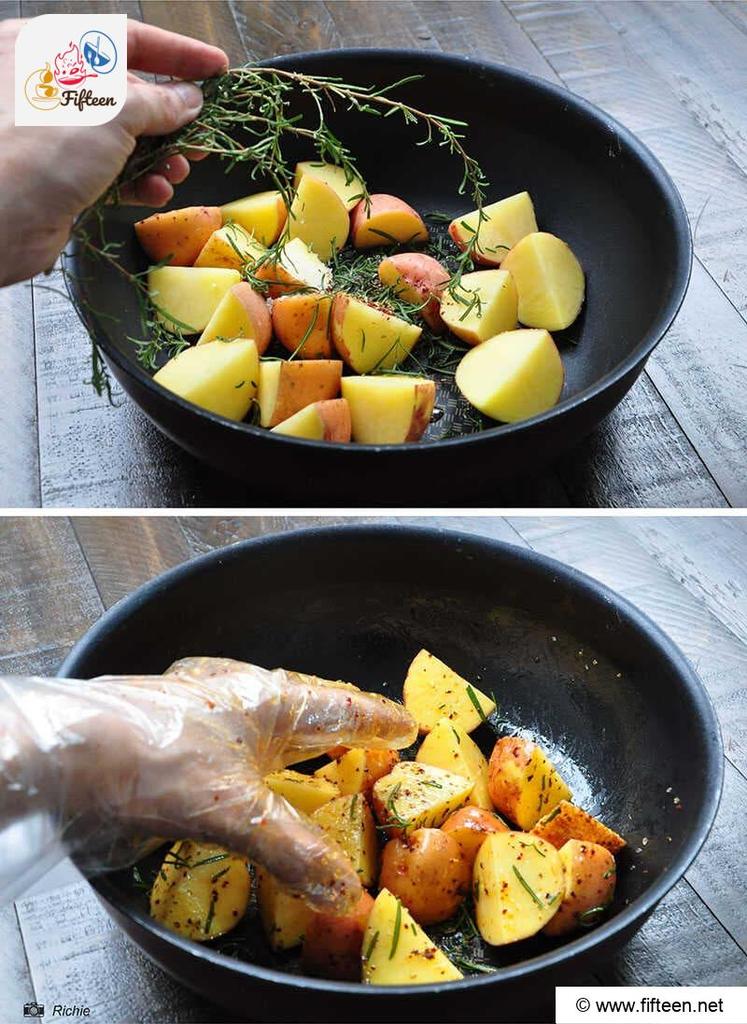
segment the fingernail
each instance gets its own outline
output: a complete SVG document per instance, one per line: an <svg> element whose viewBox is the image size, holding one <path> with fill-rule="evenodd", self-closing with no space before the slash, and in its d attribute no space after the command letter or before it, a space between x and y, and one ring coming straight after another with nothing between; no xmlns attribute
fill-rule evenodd
<svg viewBox="0 0 747 1024"><path fill-rule="evenodd" d="M202 107L203 101L203 94L199 87L191 83L184 82L169 83L169 87L176 93L180 100L187 109L197 111Z"/></svg>

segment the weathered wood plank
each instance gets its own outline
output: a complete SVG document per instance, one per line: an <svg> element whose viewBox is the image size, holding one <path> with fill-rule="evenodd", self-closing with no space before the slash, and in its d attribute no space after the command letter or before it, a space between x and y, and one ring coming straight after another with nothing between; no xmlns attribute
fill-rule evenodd
<svg viewBox="0 0 747 1024"><path fill-rule="evenodd" d="M336 49L341 45L332 16L322 0L234 0L229 1L245 49L246 59L259 60L278 55L308 50Z"/></svg>
<svg viewBox="0 0 747 1024"><path fill-rule="evenodd" d="M196 38L221 48L226 52L232 64L242 63L246 59L245 52L229 3L224 0L214 0L210 3L205 3L200 0L182 0L177 5L171 0L141 0L142 20L150 24Z"/></svg>
<svg viewBox="0 0 747 1024"><path fill-rule="evenodd" d="M5 386L5 394L0 410L0 506L17 507L37 507L40 503L38 434L35 374L33 293L29 283L25 282L0 290L0 333L4 341L0 345L0 376Z"/></svg>
<svg viewBox="0 0 747 1024"><path fill-rule="evenodd" d="M434 37L428 25L428 20L422 16L418 5L408 0L389 0L384 13L366 0L353 0L343 3L329 0L326 4L333 22L340 36L342 46L363 46L374 45L386 48L399 48L408 47L422 49L435 47Z"/></svg>
<svg viewBox="0 0 747 1024"><path fill-rule="evenodd" d="M21 657L30 656L47 665L49 653L70 645L99 617L102 605L69 522L65 518L7 517L0 520L0 592L3 596L3 613L0 619L0 658L18 667Z"/></svg>
<svg viewBox="0 0 747 1024"><path fill-rule="evenodd" d="M743 0L712 0L713 4L720 13L731 21L731 23L747 34L747 8Z"/></svg>

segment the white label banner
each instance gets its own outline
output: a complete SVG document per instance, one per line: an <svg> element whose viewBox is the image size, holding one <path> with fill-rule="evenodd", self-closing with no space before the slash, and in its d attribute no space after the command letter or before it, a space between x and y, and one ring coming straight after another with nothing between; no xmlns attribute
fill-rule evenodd
<svg viewBox="0 0 747 1024"><path fill-rule="evenodd" d="M665 1024L670 1021L679 1024L743 1024L747 1019L747 987L583 987L556 987L556 1024Z"/></svg>
<svg viewBox="0 0 747 1024"><path fill-rule="evenodd" d="M47 14L32 19L21 28L15 43L15 125L28 127L61 126L97 126L112 120L123 107L127 90L127 16L119 14L92 14Z"/></svg>

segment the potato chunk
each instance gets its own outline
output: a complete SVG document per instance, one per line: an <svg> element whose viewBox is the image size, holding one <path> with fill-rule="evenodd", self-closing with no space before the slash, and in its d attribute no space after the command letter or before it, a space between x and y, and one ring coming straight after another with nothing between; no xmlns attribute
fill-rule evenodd
<svg viewBox="0 0 747 1024"><path fill-rule="evenodd" d="M348 236L350 223L346 207L339 195L326 182L310 175L304 175L301 179L290 208L288 229L290 238L301 238L322 261L329 261L333 254L343 248Z"/></svg>
<svg viewBox="0 0 747 1024"><path fill-rule="evenodd" d="M558 402L564 382L564 369L559 352L548 331L524 329L499 334L465 355L457 367L456 380L458 388L472 405L493 419L508 423L521 421L546 411Z"/></svg>
<svg viewBox="0 0 747 1024"><path fill-rule="evenodd" d="M344 398L319 401L305 407L272 428L272 432L285 435L313 440L341 443L351 442L351 425L350 410L347 402Z"/></svg>
<svg viewBox="0 0 747 1024"><path fill-rule="evenodd" d="M259 362L255 341L247 339L236 339L229 342L216 341L186 349L170 359L154 376L155 381L178 396L209 411L235 421L240 421L246 416L256 395L259 372Z"/></svg>
<svg viewBox="0 0 747 1024"><path fill-rule="evenodd" d="M176 933L196 941L207 941L230 931L244 917L250 896L251 882L247 860L216 845L189 840L179 840L167 853L150 893L150 915Z"/></svg>
<svg viewBox="0 0 747 1024"><path fill-rule="evenodd" d="M488 836L479 848L474 868L474 894L477 926L483 939L490 944L498 946L515 942L533 936L546 925L557 911L564 891L563 867L557 849L537 837L531 837L519 832L497 832Z"/></svg>
<svg viewBox="0 0 747 1024"><path fill-rule="evenodd" d="M268 871L258 866L256 867L257 897L262 925L269 943L273 950L286 950L294 948L303 942L307 927L314 913L300 895L288 891L281 886Z"/></svg>
<svg viewBox="0 0 747 1024"><path fill-rule="evenodd" d="M308 815L312 814L325 804L339 795L339 788L330 781L313 776L308 776L290 769L284 769L269 774L264 779L265 784L274 792L284 798L298 811Z"/></svg>
<svg viewBox="0 0 747 1024"><path fill-rule="evenodd" d="M568 245L554 235L544 232L536 232L526 236L518 242L504 259L502 266L513 278L518 294L518 318L522 324L551 331L564 329L572 324L579 314L584 299L585 289L584 273L578 260Z"/></svg>
<svg viewBox="0 0 747 1024"><path fill-rule="evenodd" d="M241 280L239 272L233 269L217 268L173 267L165 266L151 269L148 274L148 296L156 311L157 318L169 329L187 334L198 333L202 331L227 291Z"/></svg>
<svg viewBox="0 0 747 1024"><path fill-rule="evenodd" d="M390 246L396 243L406 244L428 241L428 230L419 214L408 204L397 197L387 194L371 194L367 199L361 199L351 211L351 228L353 244L356 248L368 248L382 246Z"/></svg>
<svg viewBox="0 0 747 1024"><path fill-rule="evenodd" d="M374 902L370 894L364 891L357 905L352 912L342 915L327 913L314 913L306 925L302 955L302 966L307 972L321 977L352 981L361 981L361 959L365 930Z"/></svg>
<svg viewBox="0 0 747 1024"><path fill-rule="evenodd" d="M427 322L433 331L440 333L445 326L440 311L440 298L450 278L449 272L432 256L418 252L396 254L385 258L379 263L378 276L381 283L394 289L395 294L406 302L422 307L418 314Z"/></svg>
<svg viewBox="0 0 747 1024"><path fill-rule="evenodd" d="M425 984L462 979L462 974L429 938L393 894L386 889L382 889L374 904L369 916L362 946L362 976L365 983L381 985L410 985Z"/></svg>
<svg viewBox="0 0 747 1024"><path fill-rule="evenodd" d="M500 265L511 248L526 235L538 231L534 208L530 195L525 191L483 207L483 220L477 210L454 219L449 226L449 234L458 247L463 251L467 248L475 234L479 233L477 243L473 250L474 259L478 263L495 266Z"/></svg>
<svg viewBox="0 0 747 1024"><path fill-rule="evenodd" d="M562 846L559 853L564 873L564 887L558 911L544 928L546 935L559 936L598 923L604 915L613 898L616 880L616 865L613 855L603 847L593 843L571 839Z"/></svg>
<svg viewBox="0 0 747 1024"><path fill-rule="evenodd" d="M342 794L362 793L368 796L377 780L388 774L399 761L399 754L396 750L352 748L341 753L337 761L335 778Z"/></svg>
<svg viewBox="0 0 747 1024"><path fill-rule="evenodd" d="M435 402L436 388L434 381L410 376L396 376L376 375L343 378L341 384L342 393L349 403L353 440L359 443L374 444L398 444L416 441L420 439L430 423Z"/></svg>
<svg viewBox="0 0 747 1024"><path fill-rule="evenodd" d="M570 800L571 791L540 747L532 741L516 736L507 736L496 741L489 763L489 793L496 809L524 830L532 829L539 819L550 811L562 800Z"/></svg>
<svg viewBox="0 0 747 1024"><path fill-rule="evenodd" d="M264 353L270 342L272 332L270 315L265 299L245 281L232 286L224 296L208 322L197 343L199 345L218 339L227 340L235 338L254 339L259 356Z"/></svg>
<svg viewBox="0 0 747 1024"><path fill-rule="evenodd" d="M315 402L334 399L339 395L342 370L342 363L338 360L297 360L293 361L274 360L260 362L258 396L261 426L272 427L283 422L300 410Z"/></svg>
<svg viewBox="0 0 747 1024"><path fill-rule="evenodd" d="M331 273L329 269L301 238L295 237L284 244L277 260L273 262L267 261L257 268L255 274L257 279L266 283L269 295L273 298L306 290L323 291L331 285Z"/></svg>
<svg viewBox="0 0 747 1024"><path fill-rule="evenodd" d="M329 334L329 321L333 296L322 293L302 293L282 295L272 302L272 326L276 338L287 350L303 359L328 358L332 355L332 346Z"/></svg>
<svg viewBox="0 0 747 1024"><path fill-rule="evenodd" d="M570 839L580 840L602 846L614 855L626 845L626 841L617 833L585 811L564 799L559 802L555 808L541 818L531 830L533 834L540 836L559 849Z"/></svg>
<svg viewBox="0 0 747 1024"><path fill-rule="evenodd" d="M442 831L453 837L459 846L461 853L471 870L479 850L488 835L497 832L510 831L509 827L494 813L479 807L471 805L461 808L448 817L441 827Z"/></svg>
<svg viewBox="0 0 747 1024"><path fill-rule="evenodd" d="M437 828L454 811L466 803L473 788L473 781L433 766L410 762L399 762L389 773L374 784L372 792L374 808L378 822L389 827L390 835L396 835L422 827Z"/></svg>
<svg viewBox="0 0 747 1024"><path fill-rule="evenodd" d="M344 203L348 212L357 204L365 190L364 185L360 178L353 175L348 178L345 171L342 167L326 163L311 161L304 161L296 164L294 183L295 188L298 189L304 177L309 176L319 179L333 189Z"/></svg>
<svg viewBox="0 0 747 1024"><path fill-rule="evenodd" d="M221 207L221 212L224 224L232 221L238 224L254 237L257 242L264 246L270 246L278 239L287 219L287 209L280 191L267 191L235 200Z"/></svg>
<svg viewBox="0 0 747 1024"><path fill-rule="evenodd" d="M488 790L488 762L479 748L459 724L444 717L437 721L433 728L426 736L418 751L416 758L418 762L435 766L472 780L474 787L469 799L469 804L492 810L493 805Z"/></svg>
<svg viewBox="0 0 747 1024"><path fill-rule="evenodd" d="M495 335L513 329L517 323L517 291L511 276L504 270L484 270L464 274L459 285L453 289L444 291L441 298L440 313L445 323L454 334L471 345L478 346Z"/></svg>
<svg viewBox="0 0 747 1024"><path fill-rule="evenodd" d="M330 838L337 842L347 855L363 886L370 887L376 882L378 869L378 844L376 828L372 813L364 796L357 793L352 795L335 797L314 812L312 819Z"/></svg>
<svg viewBox="0 0 747 1024"><path fill-rule="evenodd" d="M424 925L445 921L455 914L469 890L471 882L471 866L467 863L455 838L438 828L422 828L388 841L382 853L382 864L379 885L391 891L407 908L418 923Z"/></svg>
<svg viewBox="0 0 747 1024"><path fill-rule="evenodd" d="M251 267L268 252L266 247L257 242L246 230L239 225L231 222L213 232L203 247L194 263L196 267L232 268L241 271L244 266Z"/></svg>
<svg viewBox="0 0 747 1024"><path fill-rule="evenodd" d="M334 298L330 320L331 337L335 348L343 360L358 374L365 374L377 370L392 369L408 356L421 335L422 329L380 309L344 293L339 293Z"/></svg>
<svg viewBox="0 0 747 1024"><path fill-rule="evenodd" d="M221 213L217 207L198 206L157 213L135 223L134 228L141 246L152 261L161 263L166 260L169 266L191 266L213 231L221 226Z"/></svg>
<svg viewBox="0 0 747 1024"><path fill-rule="evenodd" d="M466 732L472 732L482 720L495 710L496 703L428 651L421 650L410 665L403 687L403 703L416 720L421 733L429 733L442 717L458 725ZM478 711L476 704L480 707L482 714Z"/></svg>

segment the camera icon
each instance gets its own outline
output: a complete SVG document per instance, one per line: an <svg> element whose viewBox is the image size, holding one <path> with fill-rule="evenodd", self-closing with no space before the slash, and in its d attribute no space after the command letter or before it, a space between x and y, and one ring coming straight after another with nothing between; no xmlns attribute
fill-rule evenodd
<svg viewBox="0 0 747 1024"><path fill-rule="evenodd" d="M32 1001L23 1005L23 1017L40 1018L44 1016L44 1011L45 1009L44 1004L40 1004L34 1001Z"/></svg>

